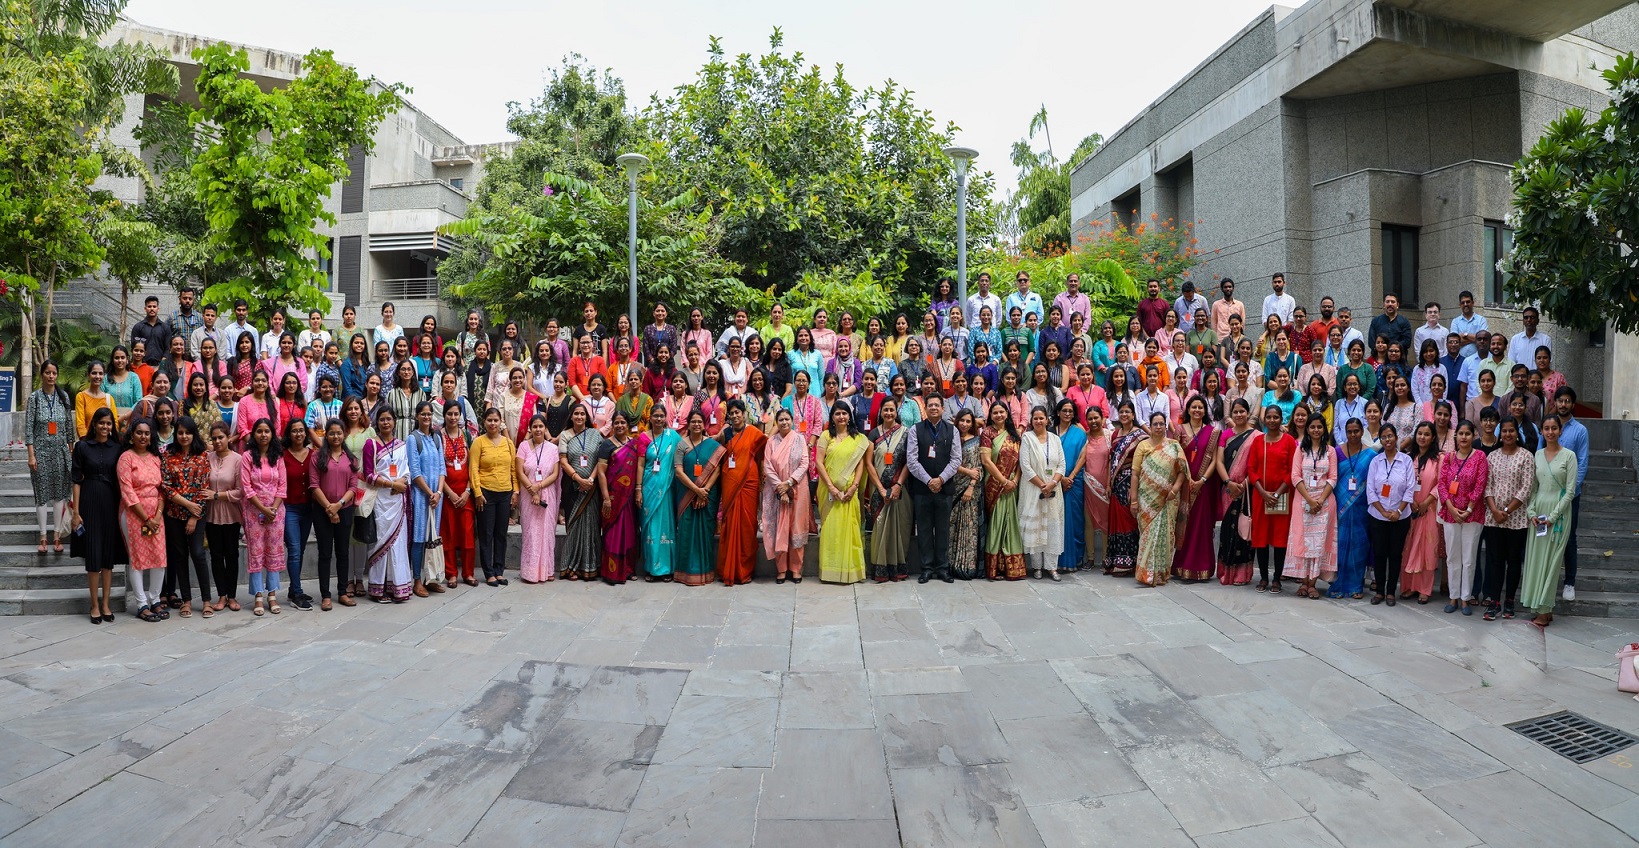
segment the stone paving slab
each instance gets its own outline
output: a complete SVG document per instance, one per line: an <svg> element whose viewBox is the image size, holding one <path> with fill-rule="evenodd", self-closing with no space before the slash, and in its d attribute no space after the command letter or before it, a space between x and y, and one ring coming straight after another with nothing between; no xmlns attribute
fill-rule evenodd
<svg viewBox="0 0 1639 848"><path fill-rule="evenodd" d="M1417 606L1298 600L1208 584L1141 589L1129 581L1078 573L1061 582L760 585L731 593L663 584L482 587L396 605L253 618L246 613L149 624L126 618L92 631L74 616L0 620L0 842L10 845L439 846L873 846L936 845L1346 846L1632 844L1639 835L1639 748L1578 766L1503 727L1508 722L1569 708L1616 727L1639 727L1634 701L1615 692L1609 653L1639 635L1639 622L1562 620L1546 635L1518 621L1486 624Z"/></svg>

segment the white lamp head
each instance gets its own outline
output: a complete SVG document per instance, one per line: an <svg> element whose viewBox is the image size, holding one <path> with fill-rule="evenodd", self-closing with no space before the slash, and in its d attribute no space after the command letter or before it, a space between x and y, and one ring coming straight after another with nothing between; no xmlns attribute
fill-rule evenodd
<svg viewBox="0 0 1639 848"><path fill-rule="evenodd" d="M641 153L629 152L616 157L616 162L623 167L629 176L633 175L649 165L649 158Z"/></svg>
<svg viewBox="0 0 1639 848"><path fill-rule="evenodd" d="M965 170L968 166L968 163L979 155L977 150L971 148L959 146L950 146L943 149L943 153L957 163L959 167Z"/></svg>

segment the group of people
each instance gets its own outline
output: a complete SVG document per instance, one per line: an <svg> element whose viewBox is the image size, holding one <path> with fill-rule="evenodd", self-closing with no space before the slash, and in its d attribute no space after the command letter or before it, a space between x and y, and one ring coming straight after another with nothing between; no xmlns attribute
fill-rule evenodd
<svg viewBox="0 0 1639 848"><path fill-rule="evenodd" d="M129 562L128 606L146 621L191 614L191 575L199 581L203 615L235 609L241 535L255 614L276 613L283 578L291 605L311 608L300 577L308 537L317 537L320 607L357 598L398 602L465 584L506 585L509 525L521 526L520 579L750 583L759 552L773 562L777 582L802 581L809 539L817 535L817 577L828 582L1046 578L1091 568L1153 586L1175 579L1241 585L1311 597L1428 601L1444 587L1447 612L1510 618L1521 605L1547 626L1562 571L1573 598L1578 490L1587 468L1587 431L1575 417L1576 392L1552 366L1553 346L1528 307L1522 334L1492 334L1466 291L1449 329L1432 302L1415 329L1391 293L1364 333L1326 296L1312 318L1275 274L1252 337L1232 279L1210 304L1188 281L1171 301L1154 279L1127 324L1089 326L1094 307L1075 273L1047 304L1022 271L1004 299L983 273L965 302L941 279L920 319L815 312L794 326L777 303L760 327L741 309L717 332L695 307L677 324L665 303L640 330L623 314L609 328L587 302L577 322L547 321L533 343L512 320L492 335L476 310L448 340L431 316L407 330L386 303L376 328L359 327L352 306L333 335L316 311L298 334L276 313L262 334L239 301L227 326L186 292L168 321L152 297L131 341L89 368L87 388L71 400L57 388L55 365L41 366L25 427L45 555L49 522L87 564L94 621L108 621L109 569Z"/></svg>

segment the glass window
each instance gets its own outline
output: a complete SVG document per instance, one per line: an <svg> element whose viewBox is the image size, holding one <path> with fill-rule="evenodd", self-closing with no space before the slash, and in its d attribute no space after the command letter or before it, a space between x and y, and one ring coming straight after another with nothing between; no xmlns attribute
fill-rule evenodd
<svg viewBox="0 0 1639 848"><path fill-rule="evenodd" d="M1513 245L1513 231L1502 222L1486 221L1484 228L1483 244L1484 262L1482 277L1484 283L1485 301L1489 304L1499 306L1509 305L1505 287L1512 274L1498 268L1498 262L1509 254Z"/></svg>
<svg viewBox="0 0 1639 848"><path fill-rule="evenodd" d="M1418 228L1384 224L1382 228L1382 295L1396 294L1401 304L1415 305L1421 303L1418 297Z"/></svg>

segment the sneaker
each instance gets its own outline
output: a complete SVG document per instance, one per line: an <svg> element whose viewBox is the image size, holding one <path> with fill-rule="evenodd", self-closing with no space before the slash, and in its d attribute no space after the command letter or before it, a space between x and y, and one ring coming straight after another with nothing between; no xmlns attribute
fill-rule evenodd
<svg viewBox="0 0 1639 848"><path fill-rule="evenodd" d="M314 605L310 596L304 594L298 596L291 604L299 610L309 611L313 609Z"/></svg>
<svg viewBox="0 0 1639 848"><path fill-rule="evenodd" d="M1563 600L1568 601L1574 601L1576 598L1576 594L1574 585L1566 584L1563 589L1562 596Z"/></svg>

